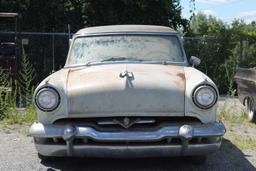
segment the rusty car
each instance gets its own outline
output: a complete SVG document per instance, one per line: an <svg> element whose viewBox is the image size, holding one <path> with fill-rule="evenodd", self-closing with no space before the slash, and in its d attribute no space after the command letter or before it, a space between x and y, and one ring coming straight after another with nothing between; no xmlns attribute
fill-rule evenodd
<svg viewBox="0 0 256 171"><path fill-rule="evenodd" d="M193 56L188 61L183 47L180 34L171 28L163 26L137 25L116 25L110 26L89 27L79 30L72 38L68 55L64 68L54 73L41 82L35 91L34 96L38 119L30 128L30 133L34 138L35 146L41 159L47 159L58 156L103 157L120 158L186 156L192 156L200 162L204 162L207 155L219 149L225 130L223 123L216 120L216 111L219 94L216 86L210 78L195 68L201 60Z"/></svg>
<svg viewBox="0 0 256 171"><path fill-rule="evenodd" d="M237 92L240 102L245 106L248 116L248 120L251 122L256 123L256 68L238 68L236 73L234 77L234 79L237 84Z"/></svg>

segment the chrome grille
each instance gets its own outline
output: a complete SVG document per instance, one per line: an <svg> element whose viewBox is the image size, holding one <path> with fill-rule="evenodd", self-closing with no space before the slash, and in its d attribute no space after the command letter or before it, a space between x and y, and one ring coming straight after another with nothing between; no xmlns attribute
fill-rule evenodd
<svg viewBox="0 0 256 171"><path fill-rule="evenodd" d="M70 118L60 119L54 122L54 124L65 124L80 126L88 126L100 131L121 131L130 130L134 131L147 130L156 130L162 127L169 125L183 124L190 123L201 123L198 119L190 117L107 117L105 118ZM129 121L126 120L128 119Z"/></svg>

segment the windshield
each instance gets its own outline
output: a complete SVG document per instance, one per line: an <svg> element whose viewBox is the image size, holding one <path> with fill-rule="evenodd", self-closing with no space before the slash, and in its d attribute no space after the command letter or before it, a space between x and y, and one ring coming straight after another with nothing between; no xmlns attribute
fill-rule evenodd
<svg viewBox="0 0 256 171"><path fill-rule="evenodd" d="M150 61L173 62L183 62L184 60L183 54L181 48L180 42L176 36L159 36L137 35L111 35L109 36L80 37L75 39L71 51L70 55L67 62L67 65L78 65L89 64L95 62L118 61Z"/></svg>

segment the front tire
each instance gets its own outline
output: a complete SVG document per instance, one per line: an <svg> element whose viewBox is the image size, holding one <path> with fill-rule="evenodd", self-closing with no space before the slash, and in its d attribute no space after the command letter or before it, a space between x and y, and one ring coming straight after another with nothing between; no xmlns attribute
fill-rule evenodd
<svg viewBox="0 0 256 171"><path fill-rule="evenodd" d="M245 105L248 116L248 120L251 122L256 123L256 112L254 108L254 103L253 99L249 98L248 97L245 101Z"/></svg>

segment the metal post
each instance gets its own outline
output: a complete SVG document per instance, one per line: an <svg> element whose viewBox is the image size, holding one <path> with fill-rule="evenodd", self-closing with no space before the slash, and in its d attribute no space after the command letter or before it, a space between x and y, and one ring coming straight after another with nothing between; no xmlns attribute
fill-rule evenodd
<svg viewBox="0 0 256 171"><path fill-rule="evenodd" d="M56 72L55 71L55 38L54 34L53 33L52 37L52 73ZM53 27L53 32L54 33L54 32L55 31Z"/></svg>
<svg viewBox="0 0 256 171"><path fill-rule="evenodd" d="M15 67L14 65L15 69L14 67L15 73L14 71L15 75L15 77L18 71L18 65L17 67L18 63L18 54L19 50L18 39L17 35L18 27L18 14L15 18L15 35L14 39L15 45Z"/></svg>

